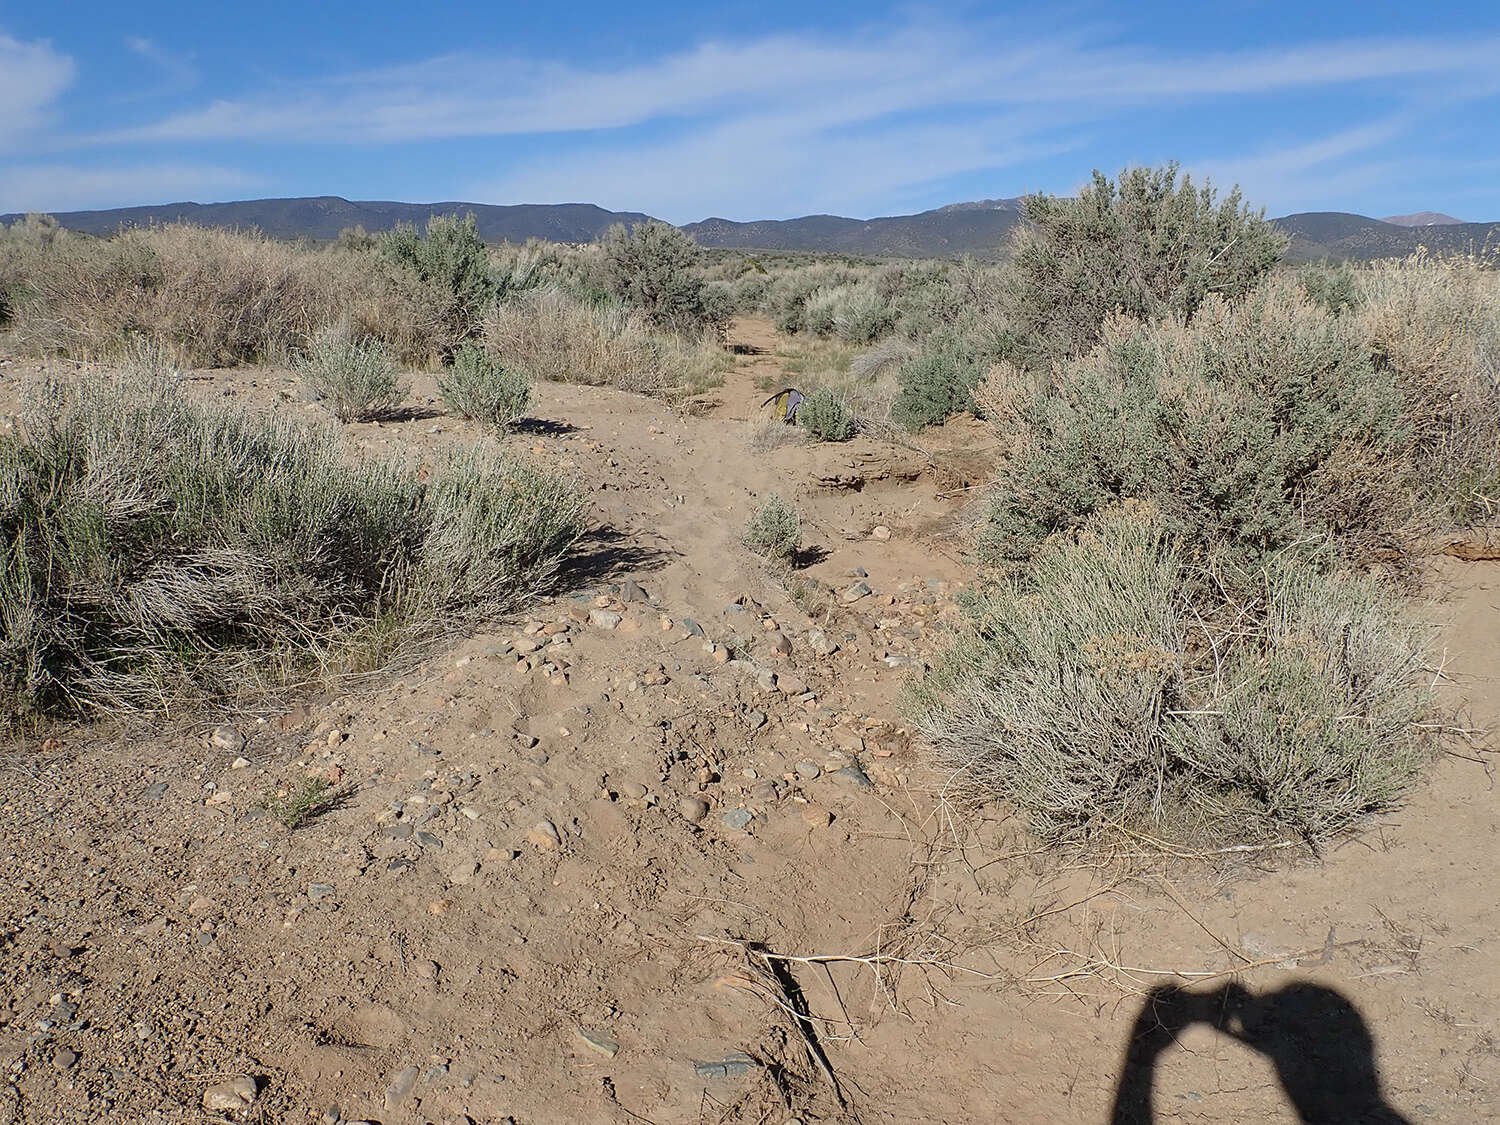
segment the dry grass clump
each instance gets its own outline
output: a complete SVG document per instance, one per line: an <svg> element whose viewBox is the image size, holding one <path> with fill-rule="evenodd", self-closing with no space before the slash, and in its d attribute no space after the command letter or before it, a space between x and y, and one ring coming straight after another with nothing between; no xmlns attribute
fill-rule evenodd
<svg viewBox="0 0 1500 1125"><path fill-rule="evenodd" d="M1399 799L1433 751L1422 632L1372 579L1345 574L1319 574L1288 555L1269 555L1255 573L1224 583L1192 561L1190 550L1148 507L1103 512L1076 536L1057 536L1040 546L1024 575L991 586L971 607L971 620L934 672L911 690L909 704L919 731L962 785L1015 803L1045 840L1084 839L1106 830L1144 830L1154 838L1199 845L1264 841L1291 833L1313 844ZM1223 596L1230 586L1250 589L1242 599Z"/></svg>
<svg viewBox="0 0 1500 1125"><path fill-rule="evenodd" d="M1402 394L1403 410L1411 430L1407 452L1424 500L1442 521L1462 523L1493 518L1500 504L1500 274L1466 258L1437 261L1420 258L1381 262L1351 273L1353 314L1380 369L1393 376Z"/></svg>
<svg viewBox="0 0 1500 1125"><path fill-rule="evenodd" d="M504 364L534 380L579 383L647 394L695 394L719 384L729 357L710 335L695 339L653 331L642 315L615 304L597 305L583 302L552 286L522 295L517 300L493 306L483 324L484 349Z"/></svg>
<svg viewBox="0 0 1500 1125"><path fill-rule="evenodd" d="M355 342L344 326L323 328L316 334L307 350L295 360L294 366L300 377L341 422L367 421L385 417L397 408L406 394L395 366L377 344Z"/></svg>
<svg viewBox="0 0 1500 1125"><path fill-rule="evenodd" d="M516 604L546 582L581 530L581 503L575 486L526 465L476 453L437 467L426 485L400 465L351 456L333 431L186 402L171 371L147 359L142 369L121 380L90 382L68 392L53 384L37 391L18 434L0 437L0 702L13 721L48 713L169 708L186 699L234 695L344 661L377 660L401 644Z"/></svg>

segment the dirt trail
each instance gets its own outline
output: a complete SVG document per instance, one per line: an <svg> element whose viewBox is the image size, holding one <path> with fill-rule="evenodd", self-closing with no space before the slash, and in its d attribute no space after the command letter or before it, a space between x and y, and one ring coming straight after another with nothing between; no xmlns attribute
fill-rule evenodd
<svg viewBox="0 0 1500 1125"><path fill-rule="evenodd" d="M707 410L675 413L654 400L584 386L539 387L536 427L507 440L580 477L597 521L564 595L506 626L468 639L409 676L238 723L249 741L232 753L202 741L211 720L128 733L97 726L62 732L61 745L0 750L0 1075L0 1121L203 1121L203 1090L239 1074L258 1079L255 1104L236 1120L427 1122L1107 1122L1143 992L1182 973L1253 967L1246 976L1242 1037L1316 1072L1326 1090L1357 1070L1360 1031L1340 996L1368 1023L1390 1104L1414 1121L1491 1119L1500 1078L1494 874L1500 816L1483 756L1446 757L1407 807L1316 860L1268 853L1226 876L1179 863L1132 877L1037 850L1001 812L953 820L936 778L899 728L898 687L936 643L967 570L951 539L931 533L957 514L919 454L867 441L753 452L747 443L766 377L782 373L769 324L736 324L744 354ZM1197 1024L1152 1065L1160 1121L1295 1120L1269 1057ZM1500 567L1443 560L1450 686L1480 727L1500 720ZM772 490L796 500L806 516L808 553L796 594L738 542L751 511ZM310 772L337 779L345 800L292 833L255 806ZM349 430L366 447L429 451L476 437L468 423L435 417ZM196 390L261 408L303 411L280 372L207 372ZM782 954L845 955L863 960L764 962L736 942ZM1296 981L1337 992L1277 992Z"/></svg>

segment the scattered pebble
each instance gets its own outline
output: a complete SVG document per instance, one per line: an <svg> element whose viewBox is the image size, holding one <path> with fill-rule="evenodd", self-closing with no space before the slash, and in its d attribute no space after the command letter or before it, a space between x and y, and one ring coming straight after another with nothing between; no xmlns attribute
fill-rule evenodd
<svg viewBox="0 0 1500 1125"><path fill-rule="evenodd" d="M235 727L226 724L215 727L208 736L210 744L215 748L232 753L236 753L244 747L246 739L244 735Z"/></svg>
<svg viewBox="0 0 1500 1125"><path fill-rule="evenodd" d="M734 809L726 812L722 815L721 819L725 826L734 830L745 830L754 819L754 814L748 809Z"/></svg>
<svg viewBox="0 0 1500 1125"><path fill-rule="evenodd" d="M590 612L589 616L591 624L599 628L610 630L616 629L621 623L623 619L621 614L611 611L600 609L595 609Z"/></svg>
<svg viewBox="0 0 1500 1125"><path fill-rule="evenodd" d="M842 595L842 601L847 604L855 602L869 595L873 592L868 583L861 580L848 587Z"/></svg>
<svg viewBox="0 0 1500 1125"><path fill-rule="evenodd" d="M601 1031L579 1027L577 1033L579 1038L586 1047L607 1058L614 1058L621 1046L618 1042Z"/></svg>
<svg viewBox="0 0 1500 1125"><path fill-rule="evenodd" d="M860 788L873 788L873 783L861 767L857 765L851 765L834 771L830 776L851 783Z"/></svg>
<svg viewBox="0 0 1500 1125"><path fill-rule="evenodd" d="M526 833L526 839L534 845L543 849L552 850L561 846L561 838L557 828L552 821L544 819L538 823Z"/></svg>
<svg viewBox="0 0 1500 1125"><path fill-rule="evenodd" d="M258 1086L255 1079L246 1075L237 1075L204 1090L202 1097L203 1108L211 1112L223 1112L247 1110L254 1102L258 1094Z"/></svg>
<svg viewBox="0 0 1500 1125"><path fill-rule="evenodd" d="M384 1103L386 1109L393 1109L402 1104L410 1093L415 1084L420 1072L418 1066L409 1066L404 1068L395 1075L386 1089Z"/></svg>
<svg viewBox="0 0 1500 1125"><path fill-rule="evenodd" d="M707 815L709 811L709 804L701 798L691 797L685 797L678 804L679 811L684 818L693 823L701 822Z"/></svg>
<svg viewBox="0 0 1500 1125"><path fill-rule="evenodd" d="M307 893L310 901L316 902L336 894L336 889L332 884L314 882L309 884Z"/></svg>
<svg viewBox="0 0 1500 1125"><path fill-rule="evenodd" d="M821 766L816 762L804 759L796 763L795 770L800 777L807 780L813 780L820 776L822 772Z"/></svg>

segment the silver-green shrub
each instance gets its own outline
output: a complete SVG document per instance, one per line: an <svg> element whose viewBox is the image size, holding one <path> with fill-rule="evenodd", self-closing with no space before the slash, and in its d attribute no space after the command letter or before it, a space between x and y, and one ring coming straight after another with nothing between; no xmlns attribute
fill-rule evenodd
<svg viewBox="0 0 1500 1125"><path fill-rule="evenodd" d="M933 671L911 690L907 701L917 728L962 786L1013 802L1047 841L1136 832L1157 840L1206 845L1258 842L1288 836L1314 843L1397 801L1433 752L1430 691L1422 679L1425 633L1405 616L1397 600L1368 577L1317 572L1287 553L1268 556L1258 570L1232 583L1221 583L1147 506L1101 512L1078 534L1054 536L1037 550L1023 575L997 582L970 603L967 624ZM1223 596L1228 584L1254 592L1243 600Z"/></svg>
<svg viewBox="0 0 1500 1125"><path fill-rule="evenodd" d="M297 373L327 406L337 419L344 422L373 420L386 415L399 405L406 394L395 365L376 343L354 341L340 325L320 330L294 365Z"/></svg>
<svg viewBox="0 0 1500 1125"><path fill-rule="evenodd" d="M745 544L753 551L775 561L786 563L794 558L800 546L801 532L800 517L796 507L774 493L757 510L751 518L744 537Z"/></svg>
<svg viewBox="0 0 1500 1125"><path fill-rule="evenodd" d="M437 377L439 391L450 409L462 416L492 426L503 434L524 417L530 400L531 384L523 372L506 366L476 348L466 346L456 354L452 366Z"/></svg>
<svg viewBox="0 0 1500 1125"><path fill-rule="evenodd" d="M582 527L578 488L525 465L477 454L437 472L426 486L403 466L351 455L332 429L309 429L276 412L267 417L188 403L170 372L158 369L123 381L91 381L68 393L52 384L34 398L17 434L0 436L0 707L9 720L120 709L165 709L202 696L233 698L279 680L316 674L344 660L378 659L392 646L516 604L552 573Z"/></svg>

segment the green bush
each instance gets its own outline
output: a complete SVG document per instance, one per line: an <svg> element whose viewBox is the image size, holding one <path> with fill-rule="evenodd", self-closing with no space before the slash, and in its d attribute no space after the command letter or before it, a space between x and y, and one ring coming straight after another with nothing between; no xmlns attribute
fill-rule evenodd
<svg viewBox="0 0 1500 1125"><path fill-rule="evenodd" d="M820 441L831 442L843 442L853 437L856 430L856 418L848 399L838 391L825 387L812 391L799 406L796 416L797 423L807 430Z"/></svg>
<svg viewBox="0 0 1500 1125"><path fill-rule="evenodd" d="M1094 354L1056 368L1050 377L1030 376L1002 365L980 396L1018 445L997 481L983 543L988 558L1013 564L1026 561L1048 535L1084 526L1089 517L1126 499L1147 499L1158 506L1169 530L1199 551L1229 550L1250 558L1300 543L1306 550L1330 543L1347 558L1363 558L1401 545L1400 531L1410 511L1409 483L1396 455L1408 437L1394 380L1375 369L1352 322L1333 319L1295 294L1273 286L1235 304L1212 298L1189 325L1113 320Z"/></svg>
<svg viewBox="0 0 1500 1125"><path fill-rule="evenodd" d="M692 238L678 228L651 220L628 230L622 223L611 227L602 241L602 277L606 292L629 306L640 310L655 327L693 336L708 331L721 334L729 319L730 301L727 290L708 286L698 271L701 251Z"/></svg>
<svg viewBox="0 0 1500 1125"><path fill-rule="evenodd" d="M449 351L478 334L482 316L497 296L497 283L492 271L488 250L478 234L476 218L471 213L461 220L455 216L431 215L421 235L413 223L400 224L380 237L380 249L393 264L410 272L422 286L435 311L450 333Z"/></svg>
<svg viewBox="0 0 1500 1125"><path fill-rule="evenodd" d="M1354 270L1346 263L1335 265L1308 265L1299 270L1298 279L1307 298L1336 317L1357 308L1360 302L1359 280Z"/></svg>
<svg viewBox="0 0 1500 1125"><path fill-rule="evenodd" d="M406 393L395 366L374 342L361 343L351 340L344 329L337 327L321 330L294 366L300 377L327 405L336 418L344 422L373 420L388 414L400 404Z"/></svg>
<svg viewBox="0 0 1500 1125"><path fill-rule="evenodd" d="M1017 805L1044 840L1080 839L1099 832L1140 831L1155 839L1205 845L1257 842L1291 834L1315 843L1397 800L1433 752L1422 632L1404 617L1397 603L1369 578L1318 573L1286 554L1267 556L1258 570L1231 585L1255 589L1253 598L1227 600L1220 581L1191 565L1192 549L1165 530L1149 507L1102 512L1075 536L1052 537L1036 552L1024 576L990 586L969 605L967 628L907 700L915 725L943 762L968 786Z"/></svg>
<svg viewBox="0 0 1500 1125"><path fill-rule="evenodd" d="M1073 199L1038 195L1025 201L1026 222L1015 233L1000 302L1009 327L1008 358L1039 371L1056 361L1083 355L1098 342L1105 319L1118 312L1143 319L1172 316L1189 317L1211 293L1229 299L1244 295L1279 262L1287 241L1267 220L1242 206L1238 188L1218 202L1212 187L1197 188L1171 164L1159 169L1128 169L1114 182L1097 171Z"/></svg>
<svg viewBox="0 0 1500 1125"><path fill-rule="evenodd" d="M911 431L941 423L954 414L976 410L974 392L984 373L980 360L958 335L951 332L931 337L916 355L902 364L898 372L899 391L892 406L892 421Z"/></svg>
<svg viewBox="0 0 1500 1125"><path fill-rule="evenodd" d="M474 453L438 468L425 486L402 466L352 456L333 431L305 428L278 414L265 417L187 403L170 371L148 367L125 381L90 381L69 395L53 384L32 401L18 433L0 436L0 701L10 720L126 708L156 710L204 696L231 698L272 683L388 653L392 646L516 604L550 576L581 530L581 502L575 485L522 465Z"/></svg>
<svg viewBox="0 0 1500 1125"><path fill-rule="evenodd" d="M523 373L509 368L490 358L477 348L465 347L458 352L450 369L436 378L444 402L457 414L492 426L502 432L507 431L525 416L531 393L530 382Z"/></svg>
<svg viewBox="0 0 1500 1125"><path fill-rule="evenodd" d="M750 549L763 556L778 562L788 563L794 559L800 547L801 526L797 509L774 493L754 514L747 528L744 541Z"/></svg>

